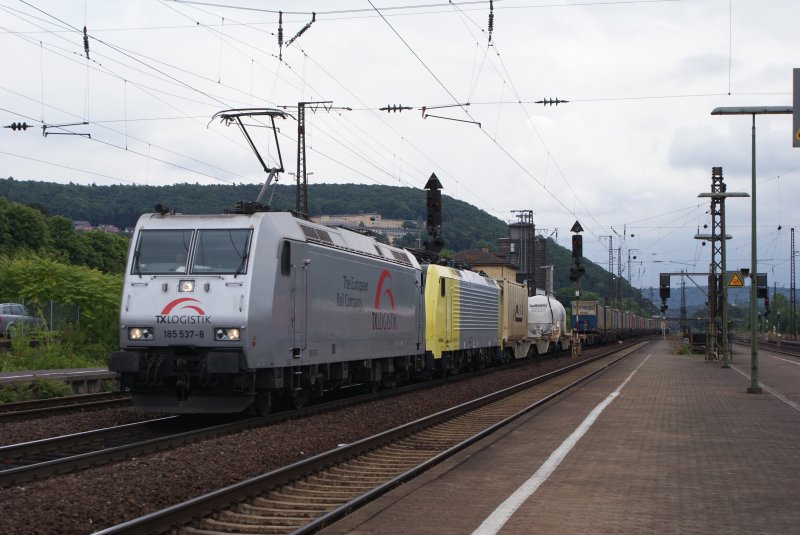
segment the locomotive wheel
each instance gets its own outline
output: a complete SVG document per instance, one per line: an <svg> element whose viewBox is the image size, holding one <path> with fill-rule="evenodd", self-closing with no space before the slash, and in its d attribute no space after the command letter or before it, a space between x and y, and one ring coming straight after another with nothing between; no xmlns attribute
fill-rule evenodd
<svg viewBox="0 0 800 535"><path fill-rule="evenodd" d="M292 406L296 409L302 409L307 404L309 396L307 390L299 390L295 391L291 394L291 398Z"/></svg>
<svg viewBox="0 0 800 535"><path fill-rule="evenodd" d="M260 416L266 416L271 413L272 405L272 392L258 393L250 407L250 411L253 415Z"/></svg>

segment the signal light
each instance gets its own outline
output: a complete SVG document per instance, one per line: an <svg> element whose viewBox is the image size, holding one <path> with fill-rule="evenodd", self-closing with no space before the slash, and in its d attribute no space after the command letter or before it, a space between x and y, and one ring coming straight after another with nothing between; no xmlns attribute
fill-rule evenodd
<svg viewBox="0 0 800 535"><path fill-rule="evenodd" d="M668 299L670 296L670 275L661 273L660 276L660 290L659 295L662 300Z"/></svg>
<svg viewBox="0 0 800 535"><path fill-rule="evenodd" d="M582 258L582 236L577 234L572 236L572 256L575 258Z"/></svg>
<svg viewBox="0 0 800 535"><path fill-rule="evenodd" d="M768 280L766 274L757 274L756 278L757 290L757 298L761 298L768 299Z"/></svg>

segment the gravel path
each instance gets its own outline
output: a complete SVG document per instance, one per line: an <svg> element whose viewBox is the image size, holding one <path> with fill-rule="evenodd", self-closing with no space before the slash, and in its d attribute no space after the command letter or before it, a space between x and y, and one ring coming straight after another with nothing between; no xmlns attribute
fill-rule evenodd
<svg viewBox="0 0 800 535"><path fill-rule="evenodd" d="M85 534L102 529L308 457L464 402L541 374L569 360L569 356L533 362L528 365L393 398L209 440L168 451L135 458L119 463L0 490L3 513L0 517L0 533L35 534ZM73 433L84 424L83 415L93 423L128 416L92 413L62 417ZM29 427L44 426L47 436L52 436L56 417L35 424L28 422ZM3 438L23 435L3 429Z"/></svg>

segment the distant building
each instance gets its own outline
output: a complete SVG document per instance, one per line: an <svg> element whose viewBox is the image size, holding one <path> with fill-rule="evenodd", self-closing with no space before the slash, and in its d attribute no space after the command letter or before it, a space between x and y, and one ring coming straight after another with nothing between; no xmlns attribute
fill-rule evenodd
<svg viewBox="0 0 800 535"><path fill-rule="evenodd" d="M73 226L74 230L90 230L94 227L87 221L79 220L77 221L73 221Z"/></svg>
<svg viewBox="0 0 800 535"><path fill-rule="evenodd" d="M97 227L104 232L118 234L120 231L118 227L114 225L110 224L102 224Z"/></svg>
<svg viewBox="0 0 800 535"><path fill-rule="evenodd" d="M336 226L358 231L366 230L385 235L390 243L397 239L414 230L402 228L404 220L383 219L380 213L361 213L359 214L347 214L323 215L312 217L312 221L329 226Z"/></svg>
<svg viewBox="0 0 800 535"><path fill-rule="evenodd" d="M544 290L552 293L553 289L552 274L552 267L547 270L547 240L541 235L536 236L534 223L522 222L509 224L509 238L498 238L498 254L505 256L520 267L517 276L517 282L521 283L527 281L532 293L534 289Z"/></svg>
<svg viewBox="0 0 800 535"><path fill-rule="evenodd" d="M482 271L492 278L498 280L505 280L518 281L518 266L505 256L494 254L485 249L481 249L475 248L454 255L453 260L459 263L467 264L477 271Z"/></svg>

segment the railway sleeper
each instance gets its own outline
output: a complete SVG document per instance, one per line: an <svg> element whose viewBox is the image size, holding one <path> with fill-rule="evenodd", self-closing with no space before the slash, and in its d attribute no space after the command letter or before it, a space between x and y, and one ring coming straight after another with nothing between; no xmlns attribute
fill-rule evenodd
<svg viewBox="0 0 800 535"><path fill-rule="evenodd" d="M281 526L270 526L248 525L246 532L242 529L244 525L235 523L219 521L212 519L203 520L202 527L206 530L187 531L184 533L195 535L204 535L214 533L244 533L270 535L282 534L287 532L287 527L299 527L303 523L288 523Z"/></svg>
<svg viewBox="0 0 800 535"><path fill-rule="evenodd" d="M301 497L310 496L339 499L340 498L350 498L354 493L342 487L322 486L317 488L306 486L295 485L283 487L281 491L284 495L289 496Z"/></svg>
<svg viewBox="0 0 800 535"><path fill-rule="evenodd" d="M338 505L347 501L346 499L330 497L324 497L309 495L296 495L287 493L285 487L280 490L272 491L267 494L266 498L276 503L281 503L301 505L305 506L310 505Z"/></svg>
<svg viewBox="0 0 800 535"><path fill-rule="evenodd" d="M321 510L317 509L299 509L295 508L291 509L283 508L256 506L251 504L240 504L236 507L236 511L245 514L260 516L265 518L274 517L295 517L302 516L307 518L318 516Z"/></svg>
<svg viewBox="0 0 800 535"><path fill-rule="evenodd" d="M253 506L269 509L292 510L328 511L328 506L324 504L314 503L308 503L304 509L299 509L296 501L281 501L273 499L270 499L266 496L259 496L250 501Z"/></svg>
<svg viewBox="0 0 800 535"><path fill-rule="evenodd" d="M301 481L298 481L297 484L317 485L332 485L351 488L369 488L369 485L349 478L341 477L327 477L323 474L311 476Z"/></svg>
<svg viewBox="0 0 800 535"><path fill-rule="evenodd" d="M399 459L391 458L383 459L375 458L373 459L354 459L347 462L347 466L360 467L372 467L380 465L388 468L391 467L395 467L399 469L409 466L409 462L408 459Z"/></svg>
<svg viewBox="0 0 800 535"><path fill-rule="evenodd" d="M222 511L216 516L215 520L221 522L252 526L253 525L264 525L267 523L274 525L292 526L304 524L310 518L318 517L318 512L310 511L303 513L295 511L293 516L288 516L284 515L274 516L251 514L227 511Z"/></svg>
<svg viewBox="0 0 800 535"><path fill-rule="evenodd" d="M298 481L294 485L295 488L299 490L316 492L317 491L324 492L335 491L340 493L349 492L347 493L358 492L371 489L370 485L362 483L360 484L347 484L351 482L344 482L340 481L334 482L333 481L325 482Z"/></svg>

